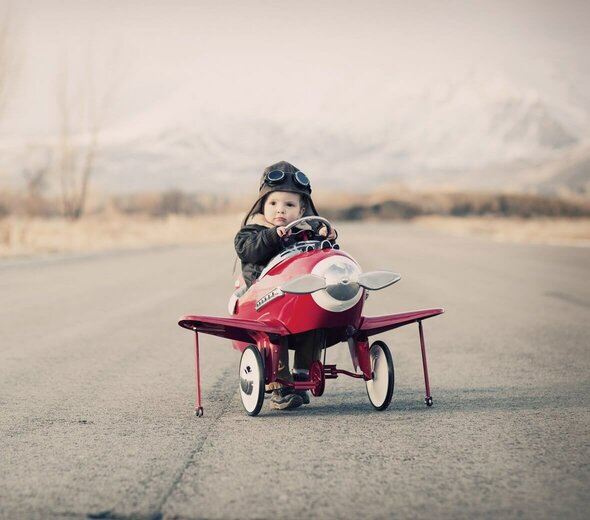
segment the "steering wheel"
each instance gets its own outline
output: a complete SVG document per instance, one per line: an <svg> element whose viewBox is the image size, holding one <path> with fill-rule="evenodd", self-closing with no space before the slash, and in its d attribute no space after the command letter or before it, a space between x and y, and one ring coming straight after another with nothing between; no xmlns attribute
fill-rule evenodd
<svg viewBox="0 0 590 520"><path fill-rule="evenodd" d="M333 228L330 222L326 219L322 217L316 216L307 216L298 219L292 222L285 226L285 231L287 232L291 230L292 228L304 223L311 221L316 221L326 226L327 230L327 236L322 238L327 238L332 232ZM312 229L317 236L317 232Z"/></svg>

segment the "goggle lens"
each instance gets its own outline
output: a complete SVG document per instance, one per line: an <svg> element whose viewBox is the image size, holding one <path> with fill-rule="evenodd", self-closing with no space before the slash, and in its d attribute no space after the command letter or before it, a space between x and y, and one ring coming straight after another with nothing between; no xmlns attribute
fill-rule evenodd
<svg viewBox="0 0 590 520"><path fill-rule="evenodd" d="M283 171L279 170L274 170L272 171L267 173L266 178L266 182L271 185L278 183L280 183L285 178L285 174Z"/></svg>
<svg viewBox="0 0 590 520"><path fill-rule="evenodd" d="M297 171L294 175L295 180L300 186L304 187L308 187L310 186L310 182L308 178L303 172L299 171Z"/></svg>

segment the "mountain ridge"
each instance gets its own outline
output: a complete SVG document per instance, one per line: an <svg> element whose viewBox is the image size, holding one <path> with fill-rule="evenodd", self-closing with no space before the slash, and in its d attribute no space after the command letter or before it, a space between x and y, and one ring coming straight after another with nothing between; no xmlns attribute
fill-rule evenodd
<svg viewBox="0 0 590 520"><path fill-rule="evenodd" d="M192 99L189 86L179 90L169 99L103 133L93 184L104 191L146 191L172 189L240 192L249 189L266 164L285 159L291 161L309 173L316 186L329 190L331 186L350 191L375 189L386 182L398 182L413 186L452 186L469 189L509 189L550 193L571 192L584 194L589 192L590 113L586 108L516 84L505 77L479 74L464 81L432 83L420 90L394 90L384 87L369 99L353 86L329 97L329 90L316 98L322 101L307 107L298 102L289 107L270 96L261 98L240 112L230 106L208 108ZM83 144L84 135L76 138Z"/></svg>

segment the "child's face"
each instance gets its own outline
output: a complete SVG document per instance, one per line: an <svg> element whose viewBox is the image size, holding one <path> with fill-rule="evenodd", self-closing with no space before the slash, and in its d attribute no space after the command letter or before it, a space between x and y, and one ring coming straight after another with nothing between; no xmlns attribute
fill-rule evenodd
<svg viewBox="0 0 590 520"><path fill-rule="evenodd" d="M264 204L264 217L270 223L276 226L285 226L297 219L302 217L305 209L302 205L301 195L296 193L279 191L269 193Z"/></svg>

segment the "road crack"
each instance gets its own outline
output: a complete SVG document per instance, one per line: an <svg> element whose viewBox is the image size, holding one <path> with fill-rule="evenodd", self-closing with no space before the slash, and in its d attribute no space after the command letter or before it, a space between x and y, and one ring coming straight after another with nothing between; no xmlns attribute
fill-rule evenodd
<svg viewBox="0 0 590 520"><path fill-rule="evenodd" d="M545 295L550 297L559 299L566 302L586 308L590 308L590 303L588 302L570 295L559 292L546 292Z"/></svg>
<svg viewBox="0 0 590 520"><path fill-rule="evenodd" d="M212 392L210 396L211 400L216 400L222 403L217 413L210 422L207 428L199 438L197 443L191 451L185 462L176 473L168 490L164 493L157 506L157 510L161 514L174 491L183 478L187 470L198 461L199 456L203 449L205 443L221 418L226 414L231 405L232 399L237 391L236 385L228 384L228 381L233 381L235 366L225 370L213 388L220 389L216 392ZM204 419L195 417L195 420L199 421Z"/></svg>

